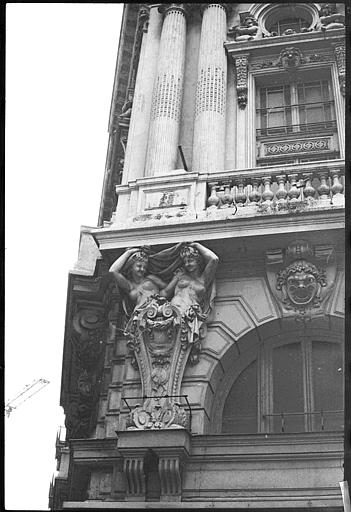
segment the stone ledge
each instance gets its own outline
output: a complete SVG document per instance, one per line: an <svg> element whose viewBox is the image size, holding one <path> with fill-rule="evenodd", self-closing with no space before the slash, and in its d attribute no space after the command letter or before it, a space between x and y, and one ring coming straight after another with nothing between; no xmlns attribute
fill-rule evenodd
<svg viewBox="0 0 351 512"><path fill-rule="evenodd" d="M304 509L319 508L328 508L328 512L342 512L342 498L337 496L314 498L307 496L305 497L294 497L294 499L287 498L284 500L274 497L270 498L251 497L245 500L241 499L225 500L192 501L172 502L121 502L97 501L71 502L67 501L63 503L63 509L97 509L101 508L112 509L127 509L131 510L142 509L157 509L161 510L168 509L191 509L195 510L204 509L246 509L290 509L294 508L298 511Z"/></svg>

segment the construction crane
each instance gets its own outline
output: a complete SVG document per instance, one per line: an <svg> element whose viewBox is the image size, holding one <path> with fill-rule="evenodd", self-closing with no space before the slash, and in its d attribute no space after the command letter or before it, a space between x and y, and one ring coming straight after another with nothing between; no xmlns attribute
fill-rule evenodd
<svg viewBox="0 0 351 512"><path fill-rule="evenodd" d="M37 393L47 385L51 382L45 379L35 379L31 384L27 384L19 394L14 398L8 401L5 406L5 412L8 418L11 412L18 407L27 400Z"/></svg>

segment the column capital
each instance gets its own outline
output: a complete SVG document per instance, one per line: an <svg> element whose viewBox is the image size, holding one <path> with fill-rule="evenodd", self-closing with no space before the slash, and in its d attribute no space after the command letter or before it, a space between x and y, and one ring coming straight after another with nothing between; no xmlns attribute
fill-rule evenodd
<svg viewBox="0 0 351 512"><path fill-rule="evenodd" d="M223 7L226 12L228 15L233 5L232 3L218 3L212 2L214 3L205 3L195 4L195 5L200 7L202 13L204 12L206 8L213 6L218 6Z"/></svg>
<svg viewBox="0 0 351 512"><path fill-rule="evenodd" d="M172 3L168 4L162 4L158 9L159 12L164 15L164 17L168 15L169 13L173 11L177 11L181 13L185 16L187 16L191 10L192 4L180 3Z"/></svg>

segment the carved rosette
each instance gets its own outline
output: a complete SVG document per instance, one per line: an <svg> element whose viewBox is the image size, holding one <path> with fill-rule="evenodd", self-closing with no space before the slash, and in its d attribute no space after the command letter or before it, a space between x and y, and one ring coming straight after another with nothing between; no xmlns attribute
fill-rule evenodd
<svg viewBox="0 0 351 512"><path fill-rule="evenodd" d="M245 109L247 104L248 86L248 55L241 55L239 56L233 56L234 60L236 73L236 86L239 108L241 109Z"/></svg>
<svg viewBox="0 0 351 512"><path fill-rule="evenodd" d="M343 96L345 96L346 69L345 62L345 46L344 42L340 42L335 45L334 49L334 53L337 66L340 89L340 90Z"/></svg>
<svg viewBox="0 0 351 512"><path fill-rule="evenodd" d="M296 320L305 321L324 314L326 301L334 285L336 273L336 264L333 257L334 252L332 246L317 246L313 248L304 240L288 246L285 250L279 249L266 252L267 275L271 290L281 309L283 316L293 316Z"/></svg>
<svg viewBox="0 0 351 512"><path fill-rule="evenodd" d="M127 419L126 429L157 429L187 427L189 421L188 414L182 407L179 401L181 382L187 360L193 364L197 362L200 348L200 343L204 330L202 324L206 318L197 305L191 306L186 313L182 316L178 308L162 297L155 295L140 307L136 308L125 329L125 334L128 339L127 344L132 353L140 372L142 383L142 394L145 398L143 404L137 404Z"/></svg>

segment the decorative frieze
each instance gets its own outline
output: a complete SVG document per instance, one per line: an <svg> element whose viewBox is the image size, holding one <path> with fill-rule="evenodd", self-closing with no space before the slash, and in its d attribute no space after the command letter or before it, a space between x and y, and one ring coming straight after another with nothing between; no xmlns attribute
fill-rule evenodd
<svg viewBox="0 0 351 512"><path fill-rule="evenodd" d="M331 149L330 144L331 141L330 138L316 138L314 139L304 139L291 141L287 141L276 143L264 143L264 152L265 156L276 155L280 155L293 153L321 151L327 151Z"/></svg>

